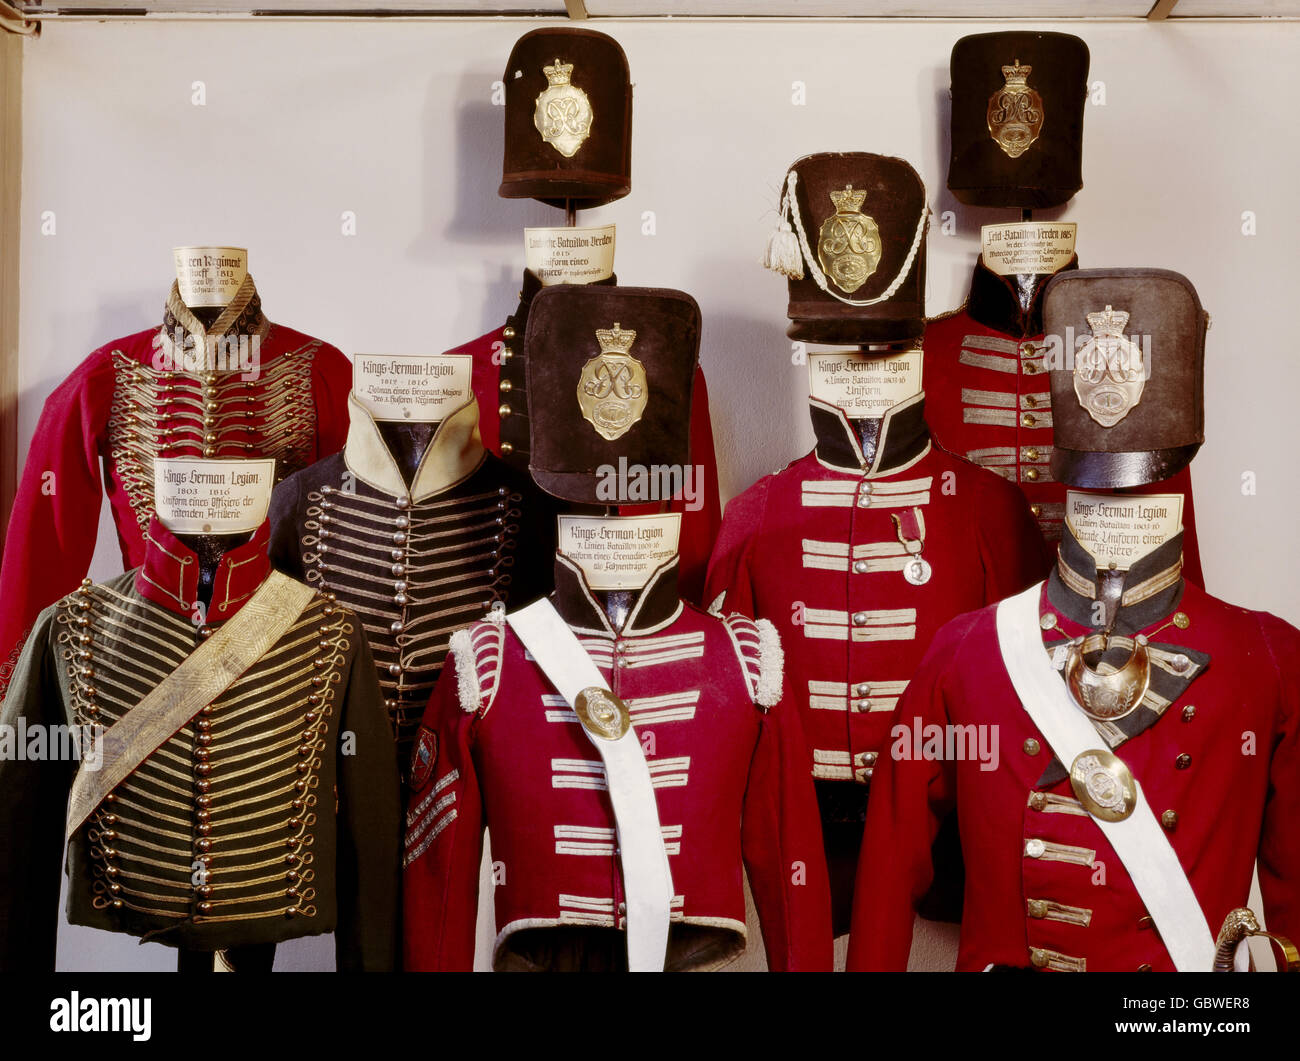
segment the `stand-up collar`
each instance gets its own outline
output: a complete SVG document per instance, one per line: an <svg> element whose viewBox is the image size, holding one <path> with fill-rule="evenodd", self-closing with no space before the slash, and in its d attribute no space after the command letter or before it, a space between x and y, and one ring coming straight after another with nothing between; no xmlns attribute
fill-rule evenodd
<svg viewBox="0 0 1300 1061"><path fill-rule="evenodd" d="M1116 572L1113 577L1122 578L1122 592L1113 632L1120 634L1134 633L1172 614L1183 595L1184 583L1181 575L1183 533L1179 533L1136 561L1127 572ZM1094 620L1094 602L1103 598L1102 579L1112 574L1098 571L1095 559L1077 539L1066 524L1059 547L1057 564L1047 580L1048 601L1074 623L1091 628L1099 626Z"/></svg>
<svg viewBox="0 0 1300 1061"><path fill-rule="evenodd" d="M135 587L141 595L177 614L191 616L197 599L200 563L197 554L163 526L158 517L154 515L146 533L146 548L143 564L136 572ZM266 550L270 537L270 521L263 521L248 542L234 547L222 556L214 578L212 599L207 612L209 623L230 619L264 582L272 567Z"/></svg>
<svg viewBox="0 0 1300 1061"><path fill-rule="evenodd" d="M358 479L385 493L418 501L451 488L471 475L486 460L486 451L479 433L477 400L472 397L440 423L419 462L409 491L401 471L379 430L376 421L353 392L348 397L350 424L344 451L344 460L347 467Z"/></svg>
<svg viewBox="0 0 1300 1061"><path fill-rule="evenodd" d="M194 348L206 348L209 343L226 336L246 336L264 339L270 328L270 323L262 312L260 297L257 292L251 275L246 275L234 297L210 326L205 326L181 298L178 282L174 282L167 299L160 339L165 347L173 350L179 337L190 342Z"/></svg>
<svg viewBox="0 0 1300 1061"><path fill-rule="evenodd" d="M1022 302L1022 293L1014 278L998 275L984 264L981 255L974 268L966 309L969 316L977 322L1002 334L1022 338L1041 335L1043 331L1042 297L1045 286L1054 273L1035 277L1033 286L1028 293L1028 303ZM1079 268L1077 256L1073 256L1060 272Z"/></svg>
<svg viewBox="0 0 1300 1061"><path fill-rule="evenodd" d="M816 397L809 398L810 416L817 441L815 451L818 461L833 470L865 475L869 478L891 474L908 467L930 450L930 437L924 414L924 392L887 409L881 423L879 437L872 460L867 460L858 436L844 411L837 406Z"/></svg>
<svg viewBox="0 0 1300 1061"><path fill-rule="evenodd" d="M678 594L678 558L674 556L654 571L645 585L640 590L632 592L632 602L622 629L617 631L611 624L604 608L589 587L581 570L572 560L557 552L555 567L555 590L551 598L554 607L568 626L580 633L592 633L615 637L641 636L652 633L666 626L678 616L683 606Z"/></svg>

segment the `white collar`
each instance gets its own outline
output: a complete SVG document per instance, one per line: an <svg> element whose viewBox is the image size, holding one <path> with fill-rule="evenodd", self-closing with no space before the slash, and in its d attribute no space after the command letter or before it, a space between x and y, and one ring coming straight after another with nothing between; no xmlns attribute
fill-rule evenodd
<svg viewBox="0 0 1300 1061"><path fill-rule="evenodd" d="M479 432L477 402L472 396L440 423L421 458L409 491L402 474L381 434L373 417L357 398L353 391L348 398L350 424L343 455L347 469L368 485L388 494L417 501L446 490L465 480L482 465L488 456Z"/></svg>

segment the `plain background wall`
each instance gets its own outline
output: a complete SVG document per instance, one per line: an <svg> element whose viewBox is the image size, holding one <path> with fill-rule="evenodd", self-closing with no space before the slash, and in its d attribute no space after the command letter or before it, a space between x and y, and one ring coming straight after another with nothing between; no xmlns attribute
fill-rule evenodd
<svg viewBox="0 0 1300 1061"><path fill-rule="evenodd" d="M1293 104L1300 95L1300 26L1294 23L676 22L587 22L617 37L627 51L635 85L633 192L623 201L580 215L580 224L617 223L620 282L683 288L699 299L724 500L808 449L812 438L805 412L806 377L784 336L785 282L755 264L776 219L776 192L789 161L813 150L866 150L908 158L925 178L936 219L929 237L928 311L940 314L963 301L982 223L1017 220L1016 211L962 208L946 191L948 51L960 35L1000 28L1049 28L1080 34L1092 50L1091 80L1104 82L1105 104L1086 109L1084 188L1067 207L1035 215L1077 221L1082 266L1157 266L1186 273L1214 319L1207 347L1206 444L1192 467L1207 585L1214 594L1300 622L1294 408L1300 377L1290 319L1300 285L1294 181L1300 165ZM321 22L45 23L40 39L26 42L24 86L20 438L23 458L45 396L97 345L160 322L175 244L245 245L269 317L332 341L348 353L440 352L492 329L512 310L522 264L523 226L562 223L562 215L537 203L498 199L503 116L491 99L514 39L539 23L531 20ZM175 967L168 948L63 925L59 961L64 969ZM914 966L951 968L953 931L926 926L913 953ZM333 947L319 939L281 948L279 967L330 968ZM105 514L93 577L116 574L121 561ZM756 931L742 968L761 965ZM342 235L343 212L355 212L356 236ZM1244 211L1256 216L1257 235L1242 235ZM793 105L793 82L805 84L806 105ZM192 104L196 81L205 83L206 106ZM940 232L943 212L953 211L951 235ZM492 937L485 911L479 939Z"/></svg>

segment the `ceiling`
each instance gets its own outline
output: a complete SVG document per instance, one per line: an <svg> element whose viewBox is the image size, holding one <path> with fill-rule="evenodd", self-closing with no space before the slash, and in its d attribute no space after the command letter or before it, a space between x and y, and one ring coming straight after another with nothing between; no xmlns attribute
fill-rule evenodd
<svg viewBox="0 0 1300 1061"><path fill-rule="evenodd" d="M1092 0L1084 6L1073 0L780 0L2 0L29 18L138 18L144 16L551 16L606 18L778 17L1004 19L1300 17L1300 0Z"/></svg>

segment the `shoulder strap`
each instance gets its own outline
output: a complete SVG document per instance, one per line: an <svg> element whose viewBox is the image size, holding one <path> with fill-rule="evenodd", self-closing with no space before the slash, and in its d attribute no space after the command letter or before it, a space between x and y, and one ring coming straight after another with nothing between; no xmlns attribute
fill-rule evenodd
<svg viewBox="0 0 1300 1061"><path fill-rule="evenodd" d="M583 729L597 749L604 764L614 816L627 903L627 943L629 971L662 971L666 954L673 885L649 769L625 705L612 694L600 672L575 635L546 598L506 616L509 624L556 690L575 711Z"/></svg>
<svg viewBox="0 0 1300 1061"><path fill-rule="evenodd" d="M208 704L220 696L282 637L316 595L316 590L273 570L251 598L129 711L103 733L103 759L98 770L88 770L84 762L73 781L64 835L70 838L115 787Z"/></svg>
<svg viewBox="0 0 1300 1061"><path fill-rule="evenodd" d="M1130 814L1119 822L1092 817L1125 866L1178 971L1211 971L1216 947L1206 917L1177 856L1135 778L1135 803ZM1043 582L997 605L997 632L1002 659L1023 707L1067 770L1081 754L1106 751L1094 726L1075 705L1043 647L1037 611Z"/></svg>

